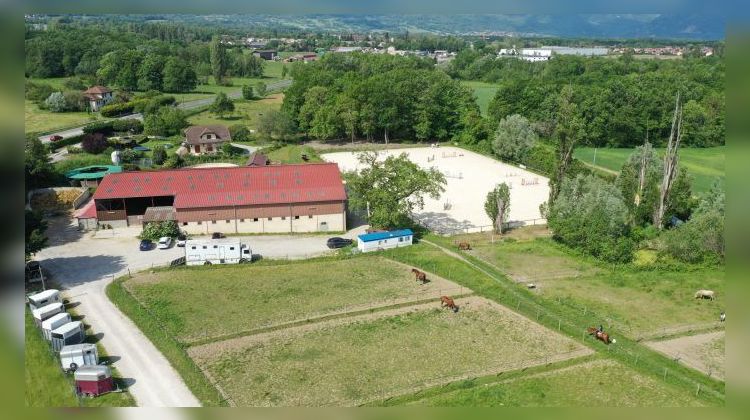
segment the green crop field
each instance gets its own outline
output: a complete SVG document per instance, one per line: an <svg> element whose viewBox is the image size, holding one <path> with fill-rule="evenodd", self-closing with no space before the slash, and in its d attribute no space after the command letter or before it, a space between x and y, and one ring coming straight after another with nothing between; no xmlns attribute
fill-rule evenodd
<svg viewBox="0 0 750 420"><path fill-rule="evenodd" d="M378 257L369 256L350 260L326 260L301 263L258 264L218 267L194 267L140 274L124 283L140 302L147 306L173 335L184 342L208 339L335 312L355 310L400 301L415 300L434 295L441 288L446 289L456 286L438 281L422 286L416 282L408 268Z"/></svg>
<svg viewBox="0 0 750 420"><path fill-rule="evenodd" d="M542 333L544 329L530 321L509 311L498 310L494 305L468 304L457 313L439 308L425 309L382 318L304 331L275 334L265 340L257 340L242 346L215 346L220 351L202 351L194 357L211 375L238 406L345 406L416 390L432 383L441 383L484 372L496 372L520 367L530 360L581 349L580 344L553 333Z"/></svg>
<svg viewBox="0 0 750 420"><path fill-rule="evenodd" d="M245 125L253 129L257 127L258 120L263 114L273 110L279 110L283 99L283 94L273 94L263 99L257 100L234 100L235 109L231 114L222 118L208 111L204 111L188 117L188 122L193 125L202 124L216 124L228 126L238 124Z"/></svg>
<svg viewBox="0 0 750 420"><path fill-rule="evenodd" d="M564 305L586 309L593 317L593 321L627 332L632 337L654 334L682 326L715 322L725 304L725 272L718 268L695 268L690 270L641 268L633 266L610 267L586 257L573 255L570 251L546 238L522 241L493 241L489 234L472 234L450 239L469 241L473 248L471 254L495 266L521 284L534 283L541 298L551 302L560 302ZM697 289L710 289L716 291L717 299L713 301L693 299Z"/></svg>
<svg viewBox="0 0 750 420"><path fill-rule="evenodd" d="M489 104L499 87L497 84L488 83L479 81L461 81L461 84L470 88L473 90L479 106L483 115L486 115Z"/></svg>
<svg viewBox="0 0 750 420"><path fill-rule="evenodd" d="M657 376L648 376L633 370L615 361L599 359L546 372L514 375L510 378L496 382L434 395L411 402L410 404L432 406L497 407L587 407L599 406L614 407L673 407L702 406L706 404L690 393L661 382Z"/></svg>
<svg viewBox="0 0 750 420"><path fill-rule="evenodd" d="M723 181L725 177L725 164L726 146L707 148L680 148L679 153L681 166L687 169L694 179L693 181L694 193L702 193L708 191L717 178ZM580 148L575 151L575 158L592 165L603 168L608 171L619 172L622 166L634 149L612 148ZM658 149L659 153L663 155L664 149ZM596 149L596 158L594 163L594 153Z"/></svg>

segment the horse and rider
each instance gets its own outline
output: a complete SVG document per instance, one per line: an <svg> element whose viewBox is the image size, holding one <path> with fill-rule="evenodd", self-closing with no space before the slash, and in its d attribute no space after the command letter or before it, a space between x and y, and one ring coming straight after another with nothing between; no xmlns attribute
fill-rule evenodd
<svg viewBox="0 0 750 420"><path fill-rule="evenodd" d="M589 334L604 342L605 344L616 343L616 340L610 337L608 333L604 332L603 326L600 324L598 328L590 327L586 330Z"/></svg>

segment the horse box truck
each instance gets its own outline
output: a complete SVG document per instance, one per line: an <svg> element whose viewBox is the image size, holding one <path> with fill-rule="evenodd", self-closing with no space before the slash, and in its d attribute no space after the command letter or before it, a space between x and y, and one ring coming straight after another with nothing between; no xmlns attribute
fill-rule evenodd
<svg viewBox="0 0 750 420"><path fill-rule="evenodd" d="M247 244L243 244L238 240L229 239L207 240L187 240L185 246L185 261L186 265L234 264L252 260L252 252Z"/></svg>

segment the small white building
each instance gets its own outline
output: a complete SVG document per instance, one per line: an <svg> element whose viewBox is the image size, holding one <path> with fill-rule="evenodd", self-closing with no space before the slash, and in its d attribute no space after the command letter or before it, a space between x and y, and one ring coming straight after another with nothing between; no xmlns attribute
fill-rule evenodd
<svg viewBox="0 0 750 420"><path fill-rule="evenodd" d="M57 303L61 300L59 291L55 289L48 289L37 294L29 295L27 298L29 305L30 310L37 309L52 303Z"/></svg>
<svg viewBox="0 0 750 420"><path fill-rule="evenodd" d="M357 247L360 252L368 252L381 250L412 245L413 237L413 233L411 229L403 229L399 230L382 232L377 232L359 235L358 240Z"/></svg>
<svg viewBox="0 0 750 420"><path fill-rule="evenodd" d="M106 105L113 100L113 94L112 90L106 87L97 85L90 88L83 92L84 97L86 98L89 103L90 110L94 112L99 111L100 108Z"/></svg>
<svg viewBox="0 0 750 420"><path fill-rule="evenodd" d="M240 263L242 260L251 261L252 257L252 252L248 245L244 244L237 240L229 239L222 239L220 240L187 240L185 246L185 259L186 265L234 264Z"/></svg>

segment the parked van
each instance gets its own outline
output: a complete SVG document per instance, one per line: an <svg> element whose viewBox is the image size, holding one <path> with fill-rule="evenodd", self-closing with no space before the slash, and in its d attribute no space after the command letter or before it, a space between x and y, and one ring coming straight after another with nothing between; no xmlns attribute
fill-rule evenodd
<svg viewBox="0 0 750 420"><path fill-rule="evenodd" d="M187 240L185 246L185 261L186 265L232 264L236 264L245 261L251 261L252 257L252 252L248 245L244 244L237 240L229 239L221 239L213 240Z"/></svg>

